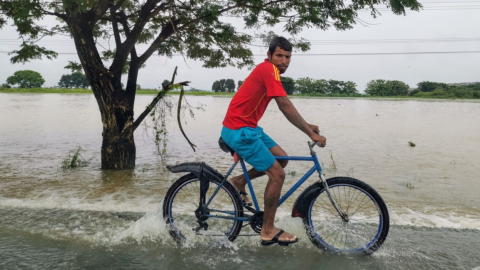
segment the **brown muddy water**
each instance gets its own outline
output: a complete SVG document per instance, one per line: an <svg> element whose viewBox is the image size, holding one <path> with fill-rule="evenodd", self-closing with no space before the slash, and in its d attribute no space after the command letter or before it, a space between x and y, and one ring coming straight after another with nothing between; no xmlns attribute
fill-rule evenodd
<svg viewBox="0 0 480 270"><path fill-rule="evenodd" d="M169 122L168 156L163 160L158 157L152 138L152 130L143 126L135 132L137 151L137 168L126 171L100 171L101 123L94 95L56 94L0 94L0 269L182 269L291 269L299 267L306 269L480 269L480 103L473 101L451 101L293 98L293 103L308 122L319 125L322 133L327 137L327 147L317 152L328 177L344 175L364 180L379 192L389 207L391 222L390 233L383 247L372 256L362 257L326 254L319 251L309 242L299 219L289 217L291 207L300 191L317 180L312 176L279 210L277 225L298 235L300 242L290 247L261 247L258 237L240 237L233 243L219 247L198 243L187 248L176 244L166 230L161 212L163 197L169 186L180 176L166 171L165 165L191 161L203 161L225 174L232 162L231 157L220 150L217 144L221 126L230 98L188 96L187 100L193 107L203 103L205 111L195 111L194 120L186 112L184 120L184 130L198 147L194 153L182 137L175 121ZM307 137L290 124L272 101L259 125L291 155L308 156ZM79 146L83 149L82 155L90 161L87 167L63 170L60 164L70 151ZM287 168L286 190L310 167L309 163L291 161ZM136 100L136 116L149 102L152 96L138 96ZM267 180L261 178L254 185L260 196Z"/></svg>

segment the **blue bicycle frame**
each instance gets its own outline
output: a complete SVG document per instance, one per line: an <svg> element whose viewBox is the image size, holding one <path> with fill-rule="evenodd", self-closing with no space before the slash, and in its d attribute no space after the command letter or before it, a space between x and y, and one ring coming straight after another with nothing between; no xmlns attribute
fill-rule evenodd
<svg viewBox="0 0 480 270"><path fill-rule="evenodd" d="M305 161L314 161L314 166L285 193L279 200L278 206L281 206L285 200L287 200L316 170L321 178L322 173L322 169L315 152L311 151L311 157L287 156L275 156L275 160L282 160ZM206 209L221 187L239 162L240 162L244 174L247 182L248 186L256 211L261 211L250 179L243 159L239 157L239 161L234 162L221 183L216 189L212 195L209 199L205 206L205 210ZM206 217L221 218L226 219L230 219L242 221L248 221L248 217L238 217L222 216L207 214L205 214ZM214 209L210 209L210 212L217 212L226 214L231 215L235 215L235 213L227 211L223 211Z"/></svg>

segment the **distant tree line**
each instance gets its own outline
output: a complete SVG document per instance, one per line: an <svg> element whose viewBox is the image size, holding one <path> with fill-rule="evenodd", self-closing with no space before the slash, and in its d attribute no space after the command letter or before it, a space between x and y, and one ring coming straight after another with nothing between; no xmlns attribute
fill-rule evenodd
<svg viewBox="0 0 480 270"><path fill-rule="evenodd" d="M216 92L234 92L236 87L235 82L233 79L220 79L222 80L217 80L213 83L212 88L213 91ZM239 85L237 89L240 87Z"/></svg>
<svg viewBox="0 0 480 270"><path fill-rule="evenodd" d="M368 82L365 91L365 95L370 96L410 96L424 98L456 98L473 99L480 98L480 83L449 84L440 82L423 81L418 83L416 88L412 88L407 84L401 81L393 80L383 80L379 79ZM365 96L358 92L356 83L350 81L345 81L317 79L313 79L308 77L295 80L289 77L282 76L281 79L282 84L288 95L307 95L330 96ZM41 74L35 71L29 70L21 70L8 77L6 83L0 84L0 89L11 88L12 86L20 88L41 88L45 81ZM89 84L85 75L73 67L67 65L65 69L71 69L73 73L62 75L57 87L70 89L75 88L89 88ZM241 87L244 81L240 79L236 85L234 79L221 79L214 82L211 89L215 92L233 92ZM169 84L169 80L164 80L162 84ZM140 85L137 85L137 90L141 90Z"/></svg>
<svg viewBox="0 0 480 270"><path fill-rule="evenodd" d="M36 71L28 70L19 70L21 71L16 71L13 75L8 77L5 83L0 86L0 88L12 88L12 86L20 88L41 88L45 81L42 75ZM69 74L62 75L58 84L58 88L86 88L90 87L89 83L86 77L83 73L76 71Z"/></svg>
<svg viewBox="0 0 480 270"><path fill-rule="evenodd" d="M320 79L320 80L307 77L305 78L300 78L295 81L294 85L293 94L312 95L327 95L350 96L354 96L359 95L356 84L351 81L328 80Z"/></svg>
<svg viewBox="0 0 480 270"><path fill-rule="evenodd" d="M288 95L300 94L303 95L343 95L348 96L355 95L359 95L355 82L347 81L348 82L333 80L316 80L309 78L300 78L296 80L289 77L282 76L281 79L282 84ZM214 82L211 89L215 92L234 92L235 86L235 82L231 79L222 79ZM237 91L245 81L239 80L236 87Z"/></svg>
<svg viewBox="0 0 480 270"><path fill-rule="evenodd" d="M399 81L377 80L372 80L367 85L365 92L367 95L376 96L409 96L427 98L463 98L467 99L480 98L480 83L450 84L438 82L423 81L417 84L417 88L411 89L406 83Z"/></svg>

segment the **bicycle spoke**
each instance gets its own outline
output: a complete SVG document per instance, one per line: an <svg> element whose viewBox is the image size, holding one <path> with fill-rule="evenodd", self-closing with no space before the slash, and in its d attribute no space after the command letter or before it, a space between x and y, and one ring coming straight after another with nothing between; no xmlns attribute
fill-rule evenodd
<svg viewBox="0 0 480 270"><path fill-rule="evenodd" d="M200 181L193 176L189 176L193 179L187 181L178 187L174 197L170 199L169 218L175 234L180 238L186 240L195 237L207 237L220 236L227 239L233 239L237 236L233 234L234 228L240 228L241 221L225 218L228 217L242 216L244 211L237 211L234 202L234 195L223 186L218 191L213 198L212 196L219 184L216 182L210 182L210 188L205 194L207 202L211 197L212 199L208 209L215 209L211 212L221 213L217 216L208 218L201 222L206 225L198 224L195 212L197 210L200 197ZM237 233L240 230L236 229ZM205 239L201 241L204 241L209 239Z"/></svg>
<svg viewBox="0 0 480 270"><path fill-rule="evenodd" d="M370 247L376 238L380 229L381 214L377 204L373 200L365 191L349 184L330 184L330 191L340 209L349 217L347 221L343 221L339 216L327 195L326 189L322 189L320 193L313 203L309 213L309 217L312 228L311 232L320 240L322 244L332 250L358 252Z"/></svg>

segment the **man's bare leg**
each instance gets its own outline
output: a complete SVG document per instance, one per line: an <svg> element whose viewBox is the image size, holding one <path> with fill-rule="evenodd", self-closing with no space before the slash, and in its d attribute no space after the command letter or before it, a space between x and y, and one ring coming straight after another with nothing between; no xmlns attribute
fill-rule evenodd
<svg viewBox="0 0 480 270"><path fill-rule="evenodd" d="M246 179L244 175L243 174L232 178L228 181L239 191L246 192ZM268 150L275 156L287 156L286 152L278 145L277 145ZM259 172L252 168L248 172L249 178L252 180L261 176L265 175L265 172ZM249 196L243 195L242 194L242 199L247 203L252 203L252 202ZM278 161L283 169L284 168L285 168L289 161L285 160Z"/></svg>
<svg viewBox="0 0 480 270"><path fill-rule="evenodd" d="M280 229L276 228L274 224L276 211L277 209L281 191L285 178L285 173L278 161L275 161L274 165L269 169L266 172L269 178L265 191L264 200L264 213L262 229L260 234L261 240L268 241L273 239L280 231ZM279 236L279 241L293 241L297 239L297 237L289 233L286 232Z"/></svg>

